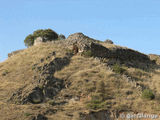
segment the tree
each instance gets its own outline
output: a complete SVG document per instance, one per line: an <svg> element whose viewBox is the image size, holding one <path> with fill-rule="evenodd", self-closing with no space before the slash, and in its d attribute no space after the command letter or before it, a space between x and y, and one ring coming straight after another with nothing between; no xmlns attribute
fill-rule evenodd
<svg viewBox="0 0 160 120"><path fill-rule="evenodd" d="M28 47L33 45L34 43L34 39L35 39L33 35L31 34L30 34L25 38L24 42L26 47L27 46Z"/></svg>
<svg viewBox="0 0 160 120"><path fill-rule="evenodd" d="M34 30L33 34L28 35L25 39L24 41L25 45L25 46L29 47L33 45L34 44L34 40L38 37L41 37L43 40L43 42L51 41L59 39L58 38L58 34L54 31L51 29L46 29L42 30L44 29L40 29L35 31Z"/></svg>

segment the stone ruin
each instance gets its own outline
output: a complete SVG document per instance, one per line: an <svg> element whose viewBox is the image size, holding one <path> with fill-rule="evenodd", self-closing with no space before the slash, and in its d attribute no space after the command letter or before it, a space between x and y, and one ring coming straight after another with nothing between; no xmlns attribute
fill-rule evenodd
<svg viewBox="0 0 160 120"><path fill-rule="evenodd" d="M42 37L37 37L34 41L34 45L38 45L42 43L43 42L44 42Z"/></svg>
<svg viewBox="0 0 160 120"><path fill-rule="evenodd" d="M67 42L67 45L75 45L76 44L78 48L79 53L82 53L84 51L89 50L92 42L96 42L96 40L94 40L94 39L87 36L82 33L76 33L72 34L67 38L65 42Z"/></svg>
<svg viewBox="0 0 160 120"><path fill-rule="evenodd" d="M108 48L102 45L100 41L93 39L87 36L82 33L74 33L76 34L72 34L66 39L67 45L71 45L72 46L76 45L78 48L78 53L82 53L89 50L91 51L93 57L104 58L109 59L111 64L117 62L119 62L121 64L125 64L126 66L130 66L140 68L138 67L143 66L143 68L148 68L148 66L155 64L148 56L144 54L134 50L122 47L118 47ZM112 44L114 43L109 43ZM115 62L113 62L114 60Z"/></svg>

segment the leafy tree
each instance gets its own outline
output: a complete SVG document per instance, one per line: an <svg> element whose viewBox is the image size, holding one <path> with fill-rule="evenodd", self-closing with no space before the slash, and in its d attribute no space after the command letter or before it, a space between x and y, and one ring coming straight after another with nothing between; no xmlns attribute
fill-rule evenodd
<svg viewBox="0 0 160 120"><path fill-rule="evenodd" d="M24 42L26 47L27 46L28 47L33 45L34 43L34 39L35 39L33 35L31 34L30 34L25 38Z"/></svg>
<svg viewBox="0 0 160 120"><path fill-rule="evenodd" d="M57 40L58 38L58 34L54 31L51 29L46 29L42 30L44 29L40 29L35 31L34 30L33 34L28 35L25 39L24 42L27 47L29 47L33 45L34 44L34 40L38 37L41 37L43 40L43 42Z"/></svg>

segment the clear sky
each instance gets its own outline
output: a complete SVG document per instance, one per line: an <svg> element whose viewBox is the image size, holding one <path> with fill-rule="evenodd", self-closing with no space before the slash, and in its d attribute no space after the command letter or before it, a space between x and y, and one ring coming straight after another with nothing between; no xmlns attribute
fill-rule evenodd
<svg viewBox="0 0 160 120"><path fill-rule="evenodd" d="M23 41L27 35L38 29L43 29L50 28L60 34L61 33L65 35L66 37L71 34L77 32L82 32L86 35L102 41L108 38L114 41L114 43L119 45L126 46L133 49L137 50L143 53L150 54L148 53L160 54L160 0L0 0L0 62L6 59L9 52L16 50L25 48Z"/></svg>

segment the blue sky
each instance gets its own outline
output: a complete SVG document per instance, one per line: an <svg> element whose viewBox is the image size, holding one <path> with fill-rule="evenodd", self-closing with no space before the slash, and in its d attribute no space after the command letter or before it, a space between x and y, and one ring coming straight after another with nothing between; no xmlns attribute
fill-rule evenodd
<svg viewBox="0 0 160 120"><path fill-rule="evenodd" d="M27 35L38 29L43 29L50 28L60 34L61 33L65 35L66 37L71 34L77 32L82 32L87 35L94 38L102 41L108 38L114 41L114 43L119 45L126 46L133 49L137 50L143 53L150 54L148 53L160 54L160 0L12 0L0 0L0 62L6 59L9 52L16 50L25 48L23 41Z"/></svg>

